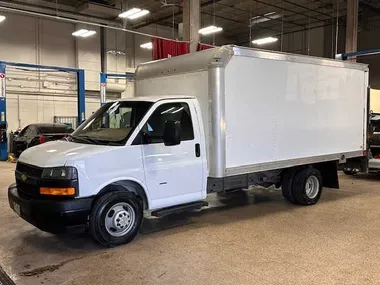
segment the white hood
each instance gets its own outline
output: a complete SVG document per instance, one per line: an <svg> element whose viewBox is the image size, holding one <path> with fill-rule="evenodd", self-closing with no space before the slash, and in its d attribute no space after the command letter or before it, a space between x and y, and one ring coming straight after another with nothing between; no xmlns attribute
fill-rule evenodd
<svg viewBox="0 0 380 285"><path fill-rule="evenodd" d="M19 161L27 164L34 165L40 167L53 167L64 166L69 159L82 158L86 156L90 156L101 151L107 151L111 147L97 145L76 143L72 142L64 141L53 141L47 143L32 147L25 150L19 157Z"/></svg>

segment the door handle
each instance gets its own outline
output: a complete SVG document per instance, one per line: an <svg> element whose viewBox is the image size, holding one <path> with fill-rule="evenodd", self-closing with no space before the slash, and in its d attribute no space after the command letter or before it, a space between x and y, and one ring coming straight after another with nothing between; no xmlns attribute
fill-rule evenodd
<svg viewBox="0 0 380 285"><path fill-rule="evenodd" d="M198 143L196 144L195 145L195 153L196 157L200 157L200 153L201 155L200 150L200 144Z"/></svg>

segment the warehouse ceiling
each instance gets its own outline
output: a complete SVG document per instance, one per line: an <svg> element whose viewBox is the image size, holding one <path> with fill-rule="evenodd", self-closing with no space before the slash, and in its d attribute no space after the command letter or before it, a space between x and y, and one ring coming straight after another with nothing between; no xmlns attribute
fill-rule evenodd
<svg viewBox="0 0 380 285"><path fill-rule="evenodd" d="M340 26L345 24L346 0L223 0L201 0L201 28L213 24L223 28L222 37L232 43L242 43L250 36L260 36L265 35L276 36L293 32L311 29L320 26L329 25L336 20L337 14L340 16L339 20ZM138 29L153 24L157 24L177 28L182 21L183 0L133 0L129 1L121 0L27 0L25 1L0 1L0 6L10 3L22 4L25 10L30 9L34 11L39 8L49 9L59 15L59 12L69 12L84 16L92 17L101 22L102 20L108 23L121 24L121 20L116 17L122 11L134 7L146 9L151 11L146 17L127 23L129 28ZM380 15L380 1L370 0L361 0L360 5L359 28L372 29L380 26L378 19Z"/></svg>

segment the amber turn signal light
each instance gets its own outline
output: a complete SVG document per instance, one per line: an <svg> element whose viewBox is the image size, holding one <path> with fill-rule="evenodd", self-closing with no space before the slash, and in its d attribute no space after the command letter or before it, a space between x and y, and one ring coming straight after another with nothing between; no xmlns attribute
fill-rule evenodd
<svg viewBox="0 0 380 285"><path fill-rule="evenodd" d="M65 196L70 196L75 194L75 188L55 188L45 187L41 187L40 190L40 194L44 195L48 195Z"/></svg>

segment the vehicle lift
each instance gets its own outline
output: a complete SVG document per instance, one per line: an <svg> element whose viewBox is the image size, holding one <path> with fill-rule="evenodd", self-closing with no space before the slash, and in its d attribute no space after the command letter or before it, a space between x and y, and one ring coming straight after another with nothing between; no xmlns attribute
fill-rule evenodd
<svg viewBox="0 0 380 285"><path fill-rule="evenodd" d="M348 60L349 58L356 57L372 55L380 54L380 49L371 49L369 50L359 51L353 52L349 52L340 54L336 54L335 59Z"/></svg>
<svg viewBox="0 0 380 285"><path fill-rule="evenodd" d="M29 68L33 68L49 70L54 70L58 71L65 72L75 73L77 78L78 104L77 102L78 118L78 127L85 119L85 73L83 69L71 68L52 66L33 64L10 62L0 61L0 161L6 161L8 158L7 135L6 105L6 66L11 66Z"/></svg>
<svg viewBox="0 0 380 285"><path fill-rule="evenodd" d="M133 79L134 77L134 73L128 73L130 72L123 73L117 74L119 73L105 73L101 72L100 75L100 102L101 106L105 104L106 102L106 90L107 78L118 78Z"/></svg>

